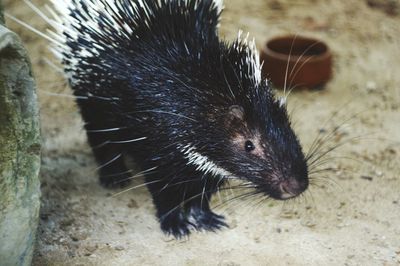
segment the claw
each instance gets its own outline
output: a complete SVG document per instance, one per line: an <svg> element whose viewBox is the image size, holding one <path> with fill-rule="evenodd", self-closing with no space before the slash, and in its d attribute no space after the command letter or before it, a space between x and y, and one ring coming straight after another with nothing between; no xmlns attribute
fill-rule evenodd
<svg viewBox="0 0 400 266"><path fill-rule="evenodd" d="M196 227L196 229L200 231L202 230L211 231L216 232L214 231L220 230L224 227L230 227L225 223L224 218L224 216L216 214L213 212L209 210L205 210L199 209L195 208L197 209L192 209L190 214L191 218L195 221Z"/></svg>
<svg viewBox="0 0 400 266"><path fill-rule="evenodd" d="M225 222L223 216L216 214L209 210L203 210L199 208L192 208L188 214L186 215L181 211L172 212L161 220L161 228L165 233L169 235L173 235L176 239L180 239L184 237L189 236L192 230L203 231L214 231L220 230L224 227L229 227Z"/></svg>
<svg viewBox="0 0 400 266"><path fill-rule="evenodd" d="M180 212L173 212L168 215L161 220L161 228L165 233L169 235L173 235L176 239L180 239L186 236L190 236L190 228L196 228L196 226L192 223L179 211Z"/></svg>

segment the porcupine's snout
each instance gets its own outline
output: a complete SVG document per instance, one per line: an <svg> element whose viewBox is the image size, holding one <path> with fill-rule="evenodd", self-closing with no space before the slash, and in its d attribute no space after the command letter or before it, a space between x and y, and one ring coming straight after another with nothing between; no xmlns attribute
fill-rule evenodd
<svg viewBox="0 0 400 266"><path fill-rule="evenodd" d="M284 200L289 199L295 197L299 195L307 189L309 183L307 178L303 178L299 179L291 178L293 179L289 179L281 181L278 187L278 190L280 194L278 199Z"/></svg>
<svg viewBox="0 0 400 266"><path fill-rule="evenodd" d="M298 196L304 192L308 188L309 182L307 166L306 162L299 163L298 163L289 167L280 167L276 165L259 173L261 175L252 180L262 192L263 191L268 197L279 200L285 200L293 198Z"/></svg>
<svg viewBox="0 0 400 266"><path fill-rule="evenodd" d="M308 178L304 177L302 178L280 178L279 181L272 183L274 184L266 185L266 189L265 193L270 197L279 200L285 200L293 198L298 196L305 191L308 187L309 183Z"/></svg>
<svg viewBox="0 0 400 266"><path fill-rule="evenodd" d="M272 171L273 172L272 176L274 177L268 194L273 198L280 200L286 200L298 196L305 191L308 187L309 183L307 167L305 162L302 164L297 164L296 166L284 169Z"/></svg>

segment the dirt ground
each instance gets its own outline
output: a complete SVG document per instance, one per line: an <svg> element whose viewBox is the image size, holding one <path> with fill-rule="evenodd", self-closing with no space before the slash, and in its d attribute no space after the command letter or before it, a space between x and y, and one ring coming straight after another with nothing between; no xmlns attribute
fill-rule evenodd
<svg viewBox="0 0 400 266"><path fill-rule="evenodd" d="M221 27L221 34L230 40L236 37L238 29L249 31L261 48L266 39L278 35L291 33L320 38L328 43L335 56L334 77L323 90L315 91L301 90L291 94L289 104L296 130L306 151L317 136L327 137L338 126L342 126L325 143L325 148L340 145L339 149L327 156L326 164L320 167L328 170L315 176L316 184L301 198L288 202L267 201L261 205L254 201L235 201L215 211L225 215L231 228L217 233L193 233L189 239L177 241L163 235L154 216L155 212L148 192L143 186L117 196L113 196L117 191L106 190L98 184L95 164L82 129L82 121L72 98L71 93L57 67L46 62L55 62L47 47L46 41L9 20L8 26L21 36L30 53L39 88L43 132L42 203L38 241L33 265L283 265L400 265L400 29L399 0L371 1L384 4L372 6L361 0L296 0L226 0ZM20 0L3 0L7 11L43 31L46 27L45 23ZM41 7L48 1L36 0L35 4Z"/></svg>

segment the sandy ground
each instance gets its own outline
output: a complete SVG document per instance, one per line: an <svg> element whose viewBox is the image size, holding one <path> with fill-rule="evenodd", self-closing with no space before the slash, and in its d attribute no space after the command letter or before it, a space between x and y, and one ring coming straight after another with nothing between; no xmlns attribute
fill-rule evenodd
<svg viewBox="0 0 400 266"><path fill-rule="evenodd" d="M346 143L327 157L326 164L320 167L329 169L314 177L316 182L305 195L299 199L285 203L269 201L257 205L258 199L251 201L236 201L218 208L217 212L225 214L231 228L217 233L194 233L189 239L177 241L163 235L160 231L149 194L143 187L112 197L117 191L104 190L97 182L95 164L85 138L80 117L65 81L56 68L46 63L48 59L53 61L52 55L48 52L45 40L12 22L7 25L20 34L30 53L38 83L41 108L44 149L41 175L43 195L39 233L34 265L345 265L400 265L400 259L400 76L400 17L397 12L400 1L377 1L382 3L393 2L389 9L368 6L365 1L307 0L303 1L277 0L227 0L220 31L228 39L234 39L238 29L251 32L260 48L267 38L286 33L292 33L321 38L329 44L335 56L335 77L322 91L300 91L292 93L289 100L289 109L293 110L295 128L306 150L318 135L327 136L338 126L342 126L324 144L325 148ZM8 12L42 30L46 28L45 23L19 0L5 0L5 5ZM46 1L35 0L36 5L42 6Z"/></svg>

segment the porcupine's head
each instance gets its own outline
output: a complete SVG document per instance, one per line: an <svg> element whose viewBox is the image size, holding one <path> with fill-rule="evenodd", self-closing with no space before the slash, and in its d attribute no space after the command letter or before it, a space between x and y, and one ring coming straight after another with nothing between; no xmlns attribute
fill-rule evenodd
<svg viewBox="0 0 400 266"><path fill-rule="evenodd" d="M222 44L221 61L220 67L216 67L214 71L217 77L213 82L219 86L225 92L223 97L230 99L223 109L211 108L205 124L210 125L201 135L196 145L186 145L182 150L189 162L199 170L217 177L240 179L247 187L256 188L255 193L259 193L275 199L284 200L298 196L308 188L308 169L306 160L299 142L293 130L286 110L285 101L275 99L269 83L261 78L260 63L255 44L239 37L232 45ZM213 101L218 102L218 96L213 95Z"/></svg>

